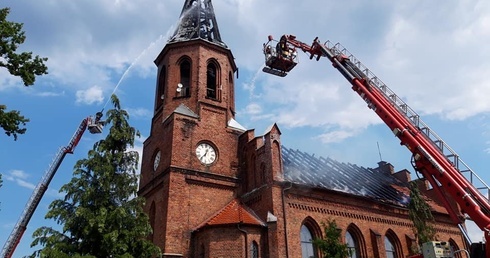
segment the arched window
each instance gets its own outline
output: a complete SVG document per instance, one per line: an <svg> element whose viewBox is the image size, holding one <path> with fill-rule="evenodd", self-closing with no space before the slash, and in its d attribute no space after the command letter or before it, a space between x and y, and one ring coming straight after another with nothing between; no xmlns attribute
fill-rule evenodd
<svg viewBox="0 0 490 258"><path fill-rule="evenodd" d="M302 258L306 258L317 257L316 254L315 249L312 242L313 238L312 234L310 230L306 225L302 225L301 228L300 234L301 242L302 254Z"/></svg>
<svg viewBox="0 0 490 258"><path fill-rule="evenodd" d="M349 254L349 258L357 258L359 257L358 253L359 253L355 238L353 237L349 231L347 231L346 234L345 239L346 237L346 242L350 256Z"/></svg>
<svg viewBox="0 0 490 258"><path fill-rule="evenodd" d="M397 257L395 247L393 243L391 241L386 235L385 237L385 243L386 257L389 258L395 258Z"/></svg>
<svg viewBox="0 0 490 258"><path fill-rule="evenodd" d="M155 110L159 109L162 105L163 104L166 85L166 70L165 66L162 66L158 79L157 85L156 100Z"/></svg>
<svg viewBox="0 0 490 258"><path fill-rule="evenodd" d="M350 256L348 257L357 258L362 258L367 257L366 244L363 236L361 232L357 226L353 223L351 223L347 228L345 237L346 243L350 252Z"/></svg>
<svg viewBox="0 0 490 258"><path fill-rule="evenodd" d="M183 59L180 63L180 84L182 85L182 89L180 89L180 95L178 96L184 97L188 97L190 96L191 78L191 64L189 60L187 59Z"/></svg>
<svg viewBox="0 0 490 258"><path fill-rule="evenodd" d="M206 97L211 99L218 100L219 98L219 94L217 84L218 86L218 72L217 65L213 62L209 62L207 66L207 74L206 72L207 77L206 86L207 84L206 93Z"/></svg>
<svg viewBox="0 0 490 258"><path fill-rule="evenodd" d="M258 245L256 241L253 241L251 245L251 258L259 258L259 249Z"/></svg>
<svg viewBox="0 0 490 258"><path fill-rule="evenodd" d="M233 113L234 115L235 113L235 106L234 91L233 78L233 74L230 70L228 77L228 80L229 84L228 91L229 95L228 96L228 100L230 104L231 110Z"/></svg>
<svg viewBox="0 0 490 258"><path fill-rule="evenodd" d="M403 257L402 248L401 250L401 245L395 233L395 232L390 229L386 232L385 237L385 249L387 258L398 258Z"/></svg>
<svg viewBox="0 0 490 258"><path fill-rule="evenodd" d="M448 239L450 240L448 241L453 251L457 251L460 250L459 247L455 241L451 238L452 239ZM454 255L455 258L462 258L464 257L461 252L459 252Z"/></svg>

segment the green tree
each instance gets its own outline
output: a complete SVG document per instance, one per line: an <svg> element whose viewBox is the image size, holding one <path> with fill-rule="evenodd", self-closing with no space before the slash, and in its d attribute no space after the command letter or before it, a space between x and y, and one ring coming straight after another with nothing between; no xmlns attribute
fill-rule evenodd
<svg viewBox="0 0 490 258"><path fill-rule="evenodd" d="M15 110L7 111L6 110L7 107L4 105L0 105L0 125L8 136L13 136L15 141L16 139L17 141L17 135L20 134L24 134L26 130L26 128L22 128L21 126L25 126L29 119L28 119L21 115L19 111Z"/></svg>
<svg viewBox="0 0 490 258"><path fill-rule="evenodd" d="M409 185L410 191L410 201L408 205L409 213L409 217L412 222L414 226L413 229L418 245L419 246L412 247L412 252L415 253L419 252L419 248L423 243L435 240L436 236L436 233L434 225L435 222L429 205L428 204L421 193L417 185L416 181L411 181Z"/></svg>
<svg viewBox="0 0 490 258"><path fill-rule="evenodd" d="M325 234L325 238L318 238L313 240L313 244L320 249L322 253L324 258L345 258L349 256L349 252L347 244L342 243L341 238L341 231L337 227L336 221L328 219L326 223L322 221L322 225L324 229Z"/></svg>
<svg viewBox="0 0 490 258"><path fill-rule="evenodd" d="M0 67L6 68L11 75L20 77L26 87L34 84L36 75L40 75L47 74L47 68L44 63L48 58L42 58L37 55L34 58L32 52L17 52L19 45L23 44L26 38L24 31L22 30L23 24L9 21L6 19L11 9L7 8L2 8L0 11ZM26 129L22 127L30 120L21 115L19 111L14 110L6 112L7 107L4 105L0 105L0 125L8 136L13 136L15 141L17 139L17 135L25 133Z"/></svg>
<svg viewBox="0 0 490 258"><path fill-rule="evenodd" d="M143 212L144 201L142 197L136 197L137 191L137 178L138 152L127 149L133 146L135 137L140 135L128 122L129 117L126 111L121 109L119 101L113 94L112 99L115 108L107 112L106 127L110 127L106 138L95 143L93 149L88 152L88 157L77 162L75 166L72 180L63 186L60 191L66 193L64 199L55 200L50 205L46 218L53 219L62 226L62 233L50 227L42 227L33 232L34 240L31 245L33 247L39 244L45 247L33 253L31 257L151 257L159 254L159 249L145 237L151 233L148 216Z"/></svg>

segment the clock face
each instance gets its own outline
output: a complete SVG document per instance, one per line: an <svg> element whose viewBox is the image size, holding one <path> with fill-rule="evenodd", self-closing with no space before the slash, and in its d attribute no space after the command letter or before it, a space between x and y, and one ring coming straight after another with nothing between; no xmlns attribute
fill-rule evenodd
<svg viewBox="0 0 490 258"><path fill-rule="evenodd" d="M213 163L217 158L217 154L215 149L208 143L200 143L196 148L196 155L200 162L206 165L209 165Z"/></svg>
<svg viewBox="0 0 490 258"><path fill-rule="evenodd" d="M158 167L160 162L161 155L161 152L159 151L158 151L154 158L154 161L153 168L155 172Z"/></svg>

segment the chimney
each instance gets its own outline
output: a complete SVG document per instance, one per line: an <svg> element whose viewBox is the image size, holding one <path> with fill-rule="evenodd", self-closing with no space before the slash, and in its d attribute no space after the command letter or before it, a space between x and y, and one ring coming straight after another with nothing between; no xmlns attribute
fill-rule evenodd
<svg viewBox="0 0 490 258"><path fill-rule="evenodd" d="M392 175L399 180L404 183L409 183L411 181L411 177L410 173L407 169L403 169L403 170L397 172Z"/></svg>
<svg viewBox="0 0 490 258"><path fill-rule="evenodd" d="M394 166L389 163L384 161L380 161L379 163L378 161L378 166L377 170L384 173L392 175L393 173L394 175Z"/></svg>

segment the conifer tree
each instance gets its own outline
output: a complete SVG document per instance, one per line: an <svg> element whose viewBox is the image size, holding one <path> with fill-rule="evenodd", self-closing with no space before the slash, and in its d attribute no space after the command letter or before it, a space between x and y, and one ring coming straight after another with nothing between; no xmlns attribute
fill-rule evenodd
<svg viewBox="0 0 490 258"><path fill-rule="evenodd" d="M347 244L342 243L341 238L341 231L337 227L336 221L328 219L326 223L322 221L322 225L324 229L325 234L325 238L318 238L313 240L313 244L320 249L322 253L324 258L345 258L349 256L349 250Z"/></svg>
<svg viewBox="0 0 490 258"><path fill-rule="evenodd" d="M45 247L33 253L32 257L152 257L159 253L158 248L145 238L151 233L148 217L143 211L143 197L136 197L137 189L137 178L138 152L128 150L134 143L135 137L140 135L128 122L129 117L126 111L121 109L118 98L113 95L112 101L115 107L107 112L105 129L108 133L106 138L95 143L93 149L88 152L88 157L80 160L76 163L71 181L63 186L60 191L66 194L64 198L52 202L45 218L53 219L62 226L62 232L50 227L41 227L33 233L34 240L30 246L41 245Z"/></svg>

